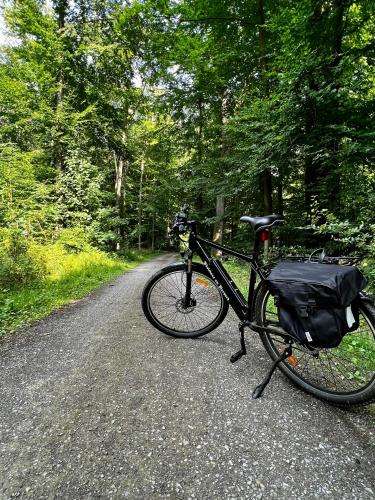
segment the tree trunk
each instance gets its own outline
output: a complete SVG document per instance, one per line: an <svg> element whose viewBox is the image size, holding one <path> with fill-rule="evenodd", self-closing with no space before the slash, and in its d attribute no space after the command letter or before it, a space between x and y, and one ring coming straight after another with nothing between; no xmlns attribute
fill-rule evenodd
<svg viewBox="0 0 375 500"><path fill-rule="evenodd" d="M65 153L63 143L61 139L64 133L64 129L62 121L62 116L65 85L65 77L63 65L64 58L64 54L61 54L61 61L58 75L56 99L56 127L57 137L55 140L53 151L53 162L56 169L61 175L64 170L65 166ZM55 12L57 17L58 35L62 40L64 35L65 21L68 8L68 0L55 0L53 3Z"/></svg>
<svg viewBox="0 0 375 500"><path fill-rule="evenodd" d="M151 250L154 251L155 247L155 213L153 213L152 218L152 223L151 240Z"/></svg>
<svg viewBox="0 0 375 500"><path fill-rule="evenodd" d="M270 170L266 169L261 174L263 190L263 209L264 215L269 215L273 213L272 204L272 176ZM272 244L272 239L271 241L269 237L264 243L264 255L267 260L270 245Z"/></svg>
<svg viewBox="0 0 375 500"><path fill-rule="evenodd" d="M142 227L142 193L143 187L144 167L145 167L144 163L144 159L142 157L141 164L140 179L139 188L138 209L138 248L140 251L141 247Z"/></svg>
<svg viewBox="0 0 375 500"><path fill-rule="evenodd" d="M347 10L351 3L344 0L334 0L330 6L330 12L321 1L317 3L309 22L311 50L316 50L327 58L320 68L322 84L318 79L311 77L309 84L310 90L316 92L330 86L337 91L340 85L337 79L337 68L342 59L342 41L345 30ZM308 222L311 222L313 208L315 202L317 211L321 213L318 224L326 222L320 209L338 210L337 200L340 189L340 176L330 162L328 167L320 160L312 161L311 157L307 157L305 163L305 206ZM306 131L307 141L309 137L320 136L317 132L318 127L325 127L335 122L324 123L324 115L328 114L325 108L321 114L317 103L313 102L306 106L307 113L306 118ZM319 42L323 28L327 30L327 19L330 15L331 31L328 39L324 39L325 46L319 47ZM337 140L334 136L326 147L332 158L337 154L338 146ZM326 194L325 204L321 203L320 196L323 187Z"/></svg>
<svg viewBox="0 0 375 500"><path fill-rule="evenodd" d="M120 250L125 238L125 228L124 224L125 212L125 197L126 191L125 186L127 170L127 162L120 153L118 160L114 151L115 171L116 175L115 182L116 204L118 210L118 214L121 221L118 230L120 241L116 245L116 249Z"/></svg>
<svg viewBox="0 0 375 500"><path fill-rule="evenodd" d="M222 244L223 240L223 230L224 204L224 195L221 194L216 197L216 221L214 227L213 241L217 243ZM222 251L217 251L216 253L217 257L222 255Z"/></svg>
<svg viewBox="0 0 375 500"><path fill-rule="evenodd" d="M263 84L263 89L264 97L267 98L269 93L268 84L266 73L267 65L265 57L266 51L266 38L265 21L264 4L263 0L257 0L258 24L259 63L260 71ZM266 168L260 175L260 181L263 197L262 203L263 207L263 214L268 215L272 213L272 174L270 169Z"/></svg>
<svg viewBox="0 0 375 500"><path fill-rule="evenodd" d="M264 5L263 0L257 0L258 22L258 38L260 54L260 66L262 70L262 73L264 73L266 66L265 56L266 40L265 22Z"/></svg>
<svg viewBox="0 0 375 500"><path fill-rule="evenodd" d="M199 173L202 164L203 152L203 144L202 140L203 134L203 121L202 100L199 95L197 104L198 110L198 127L197 150L197 158L199 170L198 168ZM204 205L203 196L202 190L201 189L197 195L196 207L198 211L202 211Z"/></svg>
<svg viewBox="0 0 375 500"><path fill-rule="evenodd" d="M272 214L273 210L272 189L272 175L269 169L267 169L262 172L261 177L263 196L263 209L264 215L268 215Z"/></svg>
<svg viewBox="0 0 375 500"><path fill-rule="evenodd" d="M312 220L313 201L318 199L319 189L318 187L319 179L318 169L316 165L313 164L312 160L309 156L305 161L304 181L305 187L305 209L307 216L307 223L310 224Z"/></svg>
<svg viewBox="0 0 375 500"><path fill-rule="evenodd" d="M238 226L240 217L239 210L239 199L237 195L235 195L232 203L233 205L233 213L231 221L231 241L235 239L237 235L238 231Z"/></svg>
<svg viewBox="0 0 375 500"><path fill-rule="evenodd" d="M279 170L279 175L277 185L277 206L278 216L279 214L282 218L284 213L283 192L283 177L280 171Z"/></svg>
<svg viewBox="0 0 375 500"><path fill-rule="evenodd" d="M115 184L116 202L116 206L119 210L120 212L120 208L122 204L123 198L123 161L121 156L117 162L117 157L115 152L114 151L115 173L116 173Z"/></svg>
<svg viewBox="0 0 375 500"><path fill-rule="evenodd" d="M222 93L219 114L219 120L221 128L221 147L220 162L219 164L221 173L225 168L225 158L227 154L227 147L228 143L226 139L225 130L225 125L227 121L229 110L227 89L224 89ZM216 221L214 227L213 241L222 244L223 242L224 220L225 205L224 198L224 194L218 194L216 198ZM214 252L218 258L222 255L221 251Z"/></svg>

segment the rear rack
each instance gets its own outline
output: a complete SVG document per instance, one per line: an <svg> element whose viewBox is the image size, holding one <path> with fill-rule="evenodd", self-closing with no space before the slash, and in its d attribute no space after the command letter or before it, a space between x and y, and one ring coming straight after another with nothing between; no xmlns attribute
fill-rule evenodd
<svg viewBox="0 0 375 500"><path fill-rule="evenodd" d="M314 262L325 264L334 264L347 265L352 266L357 264L361 261L362 257L352 256L325 256L322 261L318 256L309 257L311 256L286 256L284 260L294 261L301 262L305 262L309 261Z"/></svg>
<svg viewBox="0 0 375 500"><path fill-rule="evenodd" d="M362 259L362 257L354 256L325 256L323 260L320 259L319 256L303 255L294 255L292 256L285 256L280 258L276 258L271 260L262 268L265 275L268 275L272 268L282 260L284 261L305 262L313 262L325 264L331 264L353 266L357 265Z"/></svg>

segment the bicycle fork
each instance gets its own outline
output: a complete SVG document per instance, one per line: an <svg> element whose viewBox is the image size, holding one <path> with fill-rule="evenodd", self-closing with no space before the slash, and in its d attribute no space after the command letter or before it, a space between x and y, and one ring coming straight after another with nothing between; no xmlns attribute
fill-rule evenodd
<svg viewBox="0 0 375 500"><path fill-rule="evenodd" d="M183 303L183 306L186 308L191 307L192 303L191 297L192 279L192 255L190 254L187 259L186 266L186 286L185 295Z"/></svg>

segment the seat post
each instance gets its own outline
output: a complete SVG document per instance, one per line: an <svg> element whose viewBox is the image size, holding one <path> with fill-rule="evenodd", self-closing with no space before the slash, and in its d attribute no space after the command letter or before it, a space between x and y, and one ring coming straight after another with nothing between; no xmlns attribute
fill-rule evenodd
<svg viewBox="0 0 375 500"><path fill-rule="evenodd" d="M251 321L252 319L251 315L253 307L253 302L256 280L256 272L253 266L251 269L249 285L248 294L248 308L246 318L246 320ZM261 238L259 233L255 232L255 235L253 251L252 253L254 261L257 261L259 252Z"/></svg>
<svg viewBox="0 0 375 500"><path fill-rule="evenodd" d="M254 241L253 254L255 256L257 256L259 252L261 237L261 233L255 232L255 237Z"/></svg>

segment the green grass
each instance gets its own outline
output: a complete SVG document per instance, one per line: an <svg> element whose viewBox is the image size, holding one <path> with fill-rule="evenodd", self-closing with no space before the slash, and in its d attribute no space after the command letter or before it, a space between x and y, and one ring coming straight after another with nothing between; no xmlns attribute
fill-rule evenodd
<svg viewBox="0 0 375 500"><path fill-rule="evenodd" d="M224 267L243 295L247 300L248 293L250 273L251 268L249 264L246 263L235 258L231 258L227 259L223 259L222 263ZM193 261L201 263L200 258L194 256Z"/></svg>
<svg viewBox="0 0 375 500"><path fill-rule="evenodd" d="M250 265L237 259L223 260L223 265L232 278L243 295L247 299L248 294L250 271Z"/></svg>
<svg viewBox="0 0 375 500"><path fill-rule="evenodd" d="M6 335L21 327L25 326L45 316L55 309L83 297L100 285L118 276L124 272L132 268L156 255L155 253L145 252L140 253L135 251L127 252L125 256L121 258L109 256L102 252L90 248L77 254L68 253L62 245L51 245L44 248L44 258L49 272L45 279L17 288L0 290L0 336Z"/></svg>

